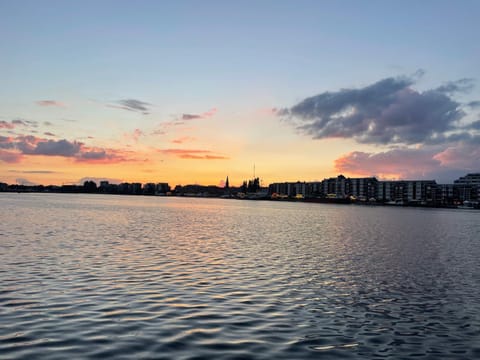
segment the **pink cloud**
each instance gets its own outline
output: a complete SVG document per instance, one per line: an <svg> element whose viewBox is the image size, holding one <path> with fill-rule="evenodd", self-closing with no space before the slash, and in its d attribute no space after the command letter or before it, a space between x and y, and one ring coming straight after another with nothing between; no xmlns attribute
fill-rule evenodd
<svg viewBox="0 0 480 360"><path fill-rule="evenodd" d="M38 127L38 123L37 121L29 120L15 119L9 122L5 121L4 120L0 121L0 129L13 129L17 127L18 126L22 126L27 127L34 128Z"/></svg>
<svg viewBox="0 0 480 360"><path fill-rule="evenodd" d="M219 160L229 159L228 157L221 155L217 155L212 152L208 150L192 149L160 149L159 152L166 155L172 155L184 159Z"/></svg>
<svg viewBox="0 0 480 360"><path fill-rule="evenodd" d="M0 129L12 129L15 127L15 123L14 125L13 123L2 120L0 122Z"/></svg>
<svg viewBox="0 0 480 360"><path fill-rule="evenodd" d="M213 108L207 111L208 112L203 113L203 117L206 118L214 116L217 112L218 110L217 108Z"/></svg>
<svg viewBox="0 0 480 360"><path fill-rule="evenodd" d="M145 135L143 131L137 128L133 132L124 134L124 138L127 140L132 140L136 143L137 143L140 137Z"/></svg>
<svg viewBox="0 0 480 360"><path fill-rule="evenodd" d="M469 171L476 170L480 169L480 146L476 144L460 144L455 146L451 146L433 156L434 159L440 162L442 166L451 167L462 168Z"/></svg>
<svg viewBox="0 0 480 360"><path fill-rule="evenodd" d="M259 113L265 115L277 115L278 111L278 109L276 108L263 108L259 110Z"/></svg>
<svg viewBox="0 0 480 360"><path fill-rule="evenodd" d="M0 160L7 163L17 163L21 161L23 157L24 156L20 153L13 151L4 150L0 149Z"/></svg>
<svg viewBox="0 0 480 360"><path fill-rule="evenodd" d="M144 135L144 134L141 130L137 128L138 129L135 129L132 135L133 139L136 141L138 141L139 137Z"/></svg>
<svg viewBox="0 0 480 360"><path fill-rule="evenodd" d="M334 164L336 171L353 176L370 176L374 175L380 178L387 179L423 178L436 171L441 167L441 162L434 158L435 152L431 151L416 149L395 149L389 151L378 153L369 153L356 151L347 154L335 160Z"/></svg>
<svg viewBox="0 0 480 360"><path fill-rule="evenodd" d="M206 119L214 116L217 112L218 111L217 108L213 108L201 114L189 114L185 113L183 114L181 119L184 120L185 120Z"/></svg>
<svg viewBox="0 0 480 360"><path fill-rule="evenodd" d="M40 106L47 107L65 107L65 104L61 102L53 100L39 100L41 101L36 101L36 104Z"/></svg>
<svg viewBox="0 0 480 360"><path fill-rule="evenodd" d="M177 144L182 144L182 143L194 141L196 139L193 137L185 136L173 140L170 142Z"/></svg>

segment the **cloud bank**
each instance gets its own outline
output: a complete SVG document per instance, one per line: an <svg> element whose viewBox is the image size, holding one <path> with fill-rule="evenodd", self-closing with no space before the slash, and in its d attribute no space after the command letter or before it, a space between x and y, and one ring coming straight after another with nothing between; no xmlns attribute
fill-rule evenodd
<svg viewBox="0 0 480 360"><path fill-rule="evenodd" d="M419 91L413 88L417 78L403 76L386 78L362 88L324 92L305 99L291 107L277 110L276 114L293 125L298 132L316 139L340 138L353 139L359 143L381 146L388 146L390 150L377 153L351 152L335 161L335 168L339 171L362 175L382 174L397 177L422 177L456 172L463 173L468 170L480 169L478 152L480 121L470 121L472 113L477 108L478 100L463 104L456 100L453 96L470 92L474 85L473 79L467 78L448 82L436 88L423 91Z"/></svg>
<svg viewBox="0 0 480 360"><path fill-rule="evenodd" d="M55 156L69 158L77 162L100 163L100 164L124 162L133 160L127 156L127 152L120 150L89 147L83 143L76 141L71 141L64 139L56 140L40 138L32 135L20 135L13 137L0 136L0 161L11 163L17 163L22 161L25 156Z"/></svg>
<svg viewBox="0 0 480 360"><path fill-rule="evenodd" d="M435 142L437 137L451 131L458 129L458 121L466 115L461 104L453 99L449 94L471 90L472 79L463 79L456 82L450 82L435 89L419 92L411 87L414 83L413 79L406 77L398 78L387 78L360 89L344 89L334 92L325 92L315 96L307 98L290 108L278 110L279 115L289 118L300 132L311 136L316 139L333 138L352 138L361 143L372 144L413 144Z"/></svg>

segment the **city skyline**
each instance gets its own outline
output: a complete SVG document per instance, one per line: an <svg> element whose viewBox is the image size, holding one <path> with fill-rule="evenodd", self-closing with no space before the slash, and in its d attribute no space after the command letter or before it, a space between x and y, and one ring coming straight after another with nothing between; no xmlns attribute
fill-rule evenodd
<svg viewBox="0 0 480 360"><path fill-rule="evenodd" d="M168 182L174 184L219 184L229 175L232 186L239 186L243 180L251 178L253 163L265 183L300 180L314 181L340 174L352 177L376 176L380 179L433 179L446 184L469 172L480 171L480 88L479 49L475 41L480 28L476 18L480 4L474 1L376 2L339 1L334 3L305 1L226 3L218 1L172 3L113 1L70 3L58 1L0 1L0 43L3 55L0 59L0 182L29 184L78 183L88 179L116 182Z"/></svg>

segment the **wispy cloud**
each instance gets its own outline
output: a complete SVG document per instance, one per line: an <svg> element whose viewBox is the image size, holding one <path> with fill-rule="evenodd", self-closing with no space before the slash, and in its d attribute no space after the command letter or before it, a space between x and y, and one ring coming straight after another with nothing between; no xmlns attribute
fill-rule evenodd
<svg viewBox="0 0 480 360"><path fill-rule="evenodd" d="M80 152L74 157L77 162L89 163L94 164L105 164L120 163L125 162L134 161L132 157L128 157L128 152L122 150L84 147L81 152Z"/></svg>
<svg viewBox="0 0 480 360"><path fill-rule="evenodd" d="M63 103L55 100L39 100L41 101L36 101L36 104L40 106L47 107L63 107L67 106Z"/></svg>
<svg viewBox="0 0 480 360"><path fill-rule="evenodd" d="M182 144L186 142L191 142L195 140L195 138L193 137L185 136L183 137L177 138L172 140L171 142L177 144Z"/></svg>
<svg viewBox="0 0 480 360"><path fill-rule="evenodd" d="M455 93L466 93L470 92L473 88L474 87L474 83L473 79L469 78L465 78L454 81L449 81L435 89L438 92L449 94L451 95Z"/></svg>
<svg viewBox="0 0 480 360"><path fill-rule="evenodd" d="M138 112L142 113L143 115L147 115L150 113L150 109L151 104L147 102L142 101L135 99L123 99L118 101L114 104L108 104L107 106L111 107L125 110L129 111Z"/></svg>
<svg viewBox="0 0 480 360"><path fill-rule="evenodd" d="M11 129L15 128L15 124L11 123L13 122L9 122L2 120L0 122L0 129Z"/></svg>
<svg viewBox="0 0 480 360"><path fill-rule="evenodd" d="M222 160L229 159L229 157L223 155L217 154L213 152L208 150L192 149L159 149L158 151L163 154L175 156L182 159L187 159L210 160Z"/></svg>
<svg viewBox="0 0 480 360"><path fill-rule="evenodd" d="M48 170L10 170L8 171L12 173L31 174L55 174L60 172Z"/></svg>
<svg viewBox="0 0 480 360"><path fill-rule="evenodd" d="M192 114L186 113L182 114L182 115L181 119L186 121L198 119L206 119L212 117L216 114L218 110L215 108L213 108L201 114Z"/></svg>
<svg viewBox="0 0 480 360"><path fill-rule="evenodd" d="M136 143L137 143L140 137L145 135L143 131L137 128L138 129L133 130L132 132L126 133L124 135L125 140L129 141L132 140Z"/></svg>
<svg viewBox="0 0 480 360"><path fill-rule="evenodd" d="M0 122L0 129L13 129L17 127L18 126L36 128L38 127L38 121L19 119L14 119L10 121L10 122L2 120Z"/></svg>
<svg viewBox="0 0 480 360"><path fill-rule="evenodd" d="M155 129L157 130L152 131L151 135L164 135L168 133L164 130L160 129Z"/></svg>

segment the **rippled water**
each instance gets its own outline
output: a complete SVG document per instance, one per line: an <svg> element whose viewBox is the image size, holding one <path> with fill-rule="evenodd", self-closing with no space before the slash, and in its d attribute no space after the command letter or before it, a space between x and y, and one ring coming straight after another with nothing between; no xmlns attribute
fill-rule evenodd
<svg viewBox="0 0 480 360"><path fill-rule="evenodd" d="M381 358L480 359L480 211L469 211L243 201L208 199L46 194L0 194L0 358L17 359L46 358L51 359L76 358L235 359Z"/></svg>

